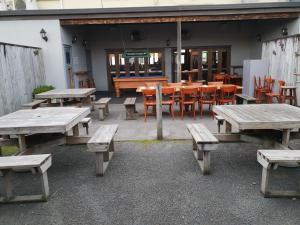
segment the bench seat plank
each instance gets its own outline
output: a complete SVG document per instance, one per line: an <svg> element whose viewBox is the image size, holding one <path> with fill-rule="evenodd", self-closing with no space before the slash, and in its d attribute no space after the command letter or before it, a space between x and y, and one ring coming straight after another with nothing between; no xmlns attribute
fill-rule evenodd
<svg viewBox="0 0 300 225"><path fill-rule="evenodd" d="M187 124L187 127L189 131L193 137L194 139L197 144L207 144L212 143L210 144L219 143L218 139L202 124Z"/></svg>
<svg viewBox="0 0 300 225"><path fill-rule="evenodd" d="M300 163L300 150L258 150L258 154L268 162L271 163L282 163L295 162Z"/></svg>
<svg viewBox="0 0 300 225"><path fill-rule="evenodd" d="M106 97L105 98L101 98L93 104L97 105L108 104L111 99L112 98Z"/></svg>
<svg viewBox="0 0 300 225"><path fill-rule="evenodd" d="M118 129L118 125L116 124L112 124L114 125L101 125L93 136L88 142L88 147L92 147L102 145L107 145L110 143Z"/></svg>
<svg viewBox="0 0 300 225"><path fill-rule="evenodd" d="M14 156L0 157L0 170L7 169L14 169L28 167L28 168L32 167L36 167L40 166L47 160L52 156L49 154L41 154L39 155L30 155L18 156Z"/></svg>
<svg viewBox="0 0 300 225"><path fill-rule="evenodd" d="M253 97L245 94L236 94L235 96L239 98L244 99L248 101L256 101L256 98Z"/></svg>
<svg viewBox="0 0 300 225"><path fill-rule="evenodd" d="M31 102L23 104L22 103L22 107L31 108L35 108L33 107L38 106L42 103L44 103L48 100L44 99L40 99L42 100L35 100Z"/></svg>
<svg viewBox="0 0 300 225"><path fill-rule="evenodd" d="M125 107L127 105L135 105L136 101L136 98L134 97L130 98L126 98L124 103Z"/></svg>

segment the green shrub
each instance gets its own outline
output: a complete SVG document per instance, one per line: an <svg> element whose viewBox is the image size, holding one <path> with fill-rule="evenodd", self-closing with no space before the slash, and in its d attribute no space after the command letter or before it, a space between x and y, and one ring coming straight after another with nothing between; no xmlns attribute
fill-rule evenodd
<svg viewBox="0 0 300 225"><path fill-rule="evenodd" d="M35 95L41 93L55 89L53 86L49 85L50 86L46 85L42 85L44 86L40 86L32 90L34 91L32 93L34 99Z"/></svg>

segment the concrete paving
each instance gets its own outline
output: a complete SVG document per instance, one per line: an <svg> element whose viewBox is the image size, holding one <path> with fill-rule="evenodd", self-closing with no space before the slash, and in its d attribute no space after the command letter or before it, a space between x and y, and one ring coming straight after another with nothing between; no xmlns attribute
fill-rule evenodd
<svg viewBox="0 0 300 225"><path fill-rule="evenodd" d="M298 225L300 220L300 201L291 199L263 198L260 193L261 166L256 162L256 149L262 147L252 144L221 144L218 149L212 155L212 174L207 176L201 175L198 165L191 152L192 145L191 141L130 141L116 143L116 153L104 177L94 177L94 159L93 154L86 152L86 146L63 146L53 149L53 164L49 171L50 197L48 202L44 203L10 204L0 205L0 225L7 225L53 225L93 225L97 224L108 225L119 225L123 224L138 225L150 225L157 224L161 225L194 224L215 225L222 224L241 225L245 224L268 225ZM299 188L300 169L279 168L272 175L271 179L274 185L279 188ZM24 173L18 173L14 180L17 194L39 193L39 179L30 174Z"/></svg>
<svg viewBox="0 0 300 225"><path fill-rule="evenodd" d="M109 110L110 110L109 114L104 121L99 121L98 116L98 112L96 109L91 115L92 119L91 134L98 128L100 124L113 124L111 123L119 124L119 130L115 137L117 141L134 140L155 140L157 131L156 128L156 118L152 115L148 116L146 122L144 121L143 110L143 104L141 103L136 104L136 108L138 112L136 115L137 120L125 120L125 108L123 104L109 104ZM190 139L191 137L186 128L186 123L203 123L213 132L217 132L217 122L213 119L211 115L207 110L202 120L200 117L199 112L197 112L196 120L194 120L190 113L185 115L182 121L179 115L179 107L178 105L175 107L176 111L176 115L174 121L168 112L168 107L163 108L163 134L165 139ZM152 110L149 110L150 115ZM83 135L85 130L82 130Z"/></svg>

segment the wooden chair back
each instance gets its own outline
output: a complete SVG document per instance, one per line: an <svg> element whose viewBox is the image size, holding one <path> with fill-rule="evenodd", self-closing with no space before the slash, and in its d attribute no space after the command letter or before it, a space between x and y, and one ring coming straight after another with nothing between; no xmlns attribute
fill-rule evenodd
<svg viewBox="0 0 300 225"><path fill-rule="evenodd" d="M283 80L278 80L279 92L280 95L282 92L282 85L283 87L285 85L285 81Z"/></svg>
<svg viewBox="0 0 300 225"><path fill-rule="evenodd" d="M198 88L190 87L184 87L186 88L182 88L180 92L181 97L181 101L184 103L186 101L196 101L197 98Z"/></svg>
<svg viewBox="0 0 300 225"><path fill-rule="evenodd" d="M225 74L215 74L214 77L214 81L217 82L224 82L225 78Z"/></svg>
<svg viewBox="0 0 300 225"><path fill-rule="evenodd" d="M221 85L220 92L220 101L221 105L223 103L231 102L234 103L235 99L236 90L236 86L234 85L223 85L222 87Z"/></svg>
<svg viewBox="0 0 300 225"><path fill-rule="evenodd" d="M223 81L221 82L208 82L208 85L223 85L224 82Z"/></svg>
<svg viewBox="0 0 300 225"><path fill-rule="evenodd" d="M143 92L144 101L144 105L148 103L152 102L156 100L156 89L144 89Z"/></svg>
<svg viewBox="0 0 300 225"><path fill-rule="evenodd" d="M200 102L201 100L204 101L208 101L215 102L216 100L217 91L217 87L215 86L204 86L200 88L199 89Z"/></svg>

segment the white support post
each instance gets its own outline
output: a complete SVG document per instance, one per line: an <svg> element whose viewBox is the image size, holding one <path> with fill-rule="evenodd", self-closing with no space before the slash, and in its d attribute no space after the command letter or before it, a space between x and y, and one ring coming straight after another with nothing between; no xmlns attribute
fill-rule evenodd
<svg viewBox="0 0 300 225"><path fill-rule="evenodd" d="M156 87L156 109L157 127L157 138L158 140L162 140L163 139L162 122L162 97L161 84L157 84Z"/></svg>
<svg viewBox="0 0 300 225"><path fill-rule="evenodd" d="M181 21L177 21L177 48L176 65L177 71L176 78L177 82L180 82L181 78L181 52L182 46L181 29L182 31L181 26Z"/></svg>

